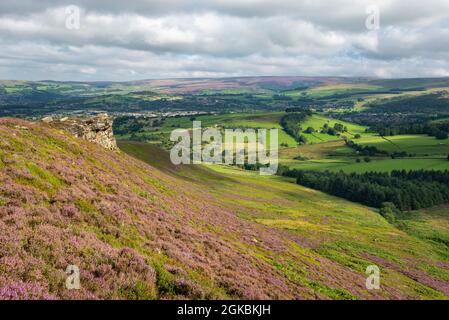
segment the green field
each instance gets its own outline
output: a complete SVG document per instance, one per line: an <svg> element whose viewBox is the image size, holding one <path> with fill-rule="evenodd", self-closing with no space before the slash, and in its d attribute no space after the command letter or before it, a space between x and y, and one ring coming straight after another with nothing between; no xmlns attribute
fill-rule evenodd
<svg viewBox="0 0 449 320"><path fill-rule="evenodd" d="M334 119L320 115L314 114L306 119L306 121L300 123L301 129L305 130L309 127L315 128L315 131L320 131L326 123L329 127L333 127L337 123L341 124L347 128L348 132L342 134L342 136L346 136L352 139L355 134L365 135L369 135L365 132L367 127L359 125L344 121ZM332 141L340 140L342 137L316 132L311 134L303 132L302 131L302 135L304 135L309 143L318 143Z"/></svg>
<svg viewBox="0 0 449 320"><path fill-rule="evenodd" d="M161 141L168 140L172 130L180 128L192 128L192 120L201 121L203 128L212 127L233 129L262 128L270 129L275 128L279 129L279 142L281 146L280 163L291 168L307 170L325 170L351 172L381 171L386 172L399 169L414 170L422 169L433 170L444 170L449 169L449 162L447 158L449 151L449 139L441 140L425 135L402 135L387 137L383 137L366 132L367 127L344 121L333 119L320 114L314 114L298 125L304 130L310 126L317 131L321 130L325 124L332 128L337 122L346 127L348 131L338 136L334 136L322 133L304 134L308 140L308 144L299 146L293 138L283 131L280 125L280 120L286 113L280 112L262 113L238 113L203 115L192 117L178 117L166 118L162 126L155 128L147 128L142 134L153 137L150 141L157 144ZM400 159L392 159L388 156L376 157L370 157L369 162L365 162L364 156L358 154L352 149L345 145L341 136L345 136L362 146L373 146L380 150L386 151L390 153L404 151L413 156ZM123 140L130 140L130 135L124 135L118 137ZM354 134L360 134L362 138L354 139Z"/></svg>
<svg viewBox="0 0 449 320"><path fill-rule="evenodd" d="M348 131L352 133L361 133L362 138L353 140L358 144L364 146L374 146L380 150L390 152L405 152L413 156L399 159L392 159L388 156L378 157L371 157L369 162L364 161L364 156L357 154L355 150L345 146L343 141L336 139L329 139L316 143L283 150L280 155L280 162L290 168L306 170L325 170L363 173L361 172L375 171L388 172L392 170L417 170L421 169L432 170L449 170L449 162L446 158L449 154L449 139L441 140L425 135L402 135L387 137L383 137L369 133L362 133L365 127L343 123L348 127ZM321 126L328 121L325 117L315 115L303 124L310 126ZM334 123L329 121L330 126Z"/></svg>
<svg viewBox="0 0 449 320"><path fill-rule="evenodd" d="M193 124L193 120L197 121L201 121L202 128L213 127L231 129L246 129L250 128L255 129L278 129L278 142L281 147L290 147L298 145L294 138L287 134L280 125L280 119L286 113L280 112L274 112L272 113L235 113L211 115L203 115L191 117L174 117L166 118L161 127L151 128L147 128L144 132L136 134L137 136L142 135L154 135L154 142L156 142L169 139L170 133L174 130L179 128L186 129L192 128ZM129 140L131 135L119 135L116 137L120 140Z"/></svg>
<svg viewBox="0 0 449 320"><path fill-rule="evenodd" d="M446 159L435 159L431 158L417 159L410 158L400 159L388 159L378 160L374 159L367 163L363 162L357 163L352 159L341 159L327 159L304 161L282 161L280 162L294 169L311 170L315 170L326 171L324 170L351 172L361 173L373 171L382 172L389 172L393 170L418 170L422 169L429 170L449 170L449 161Z"/></svg>
<svg viewBox="0 0 449 320"><path fill-rule="evenodd" d="M399 135L397 136L391 136L387 137L373 136L364 137L356 141L357 144L374 146L380 150L384 150L389 152L400 151L404 151L408 153L411 153L422 156L430 155L435 156L447 156L449 153L449 139L443 140L439 140L434 137L423 135Z"/></svg>

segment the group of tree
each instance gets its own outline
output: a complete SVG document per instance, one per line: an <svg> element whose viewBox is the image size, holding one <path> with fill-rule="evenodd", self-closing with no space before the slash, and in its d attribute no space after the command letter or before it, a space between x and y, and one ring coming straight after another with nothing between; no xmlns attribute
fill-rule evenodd
<svg viewBox="0 0 449 320"><path fill-rule="evenodd" d="M427 171L423 170L415 171L393 171L389 173L370 172L362 174L353 173L292 170L281 168L279 174L286 176L295 177L298 184L315 189L356 202L377 208L381 208L385 202L391 203L400 210L405 211L414 210L449 203L449 171Z"/></svg>
<svg viewBox="0 0 449 320"><path fill-rule="evenodd" d="M153 118L149 118L144 116L119 116L114 119L113 128L114 134L119 135L123 135L127 134L135 136L140 133L144 133L150 128L157 128L163 125L164 119ZM154 131L158 131L158 129L154 129Z"/></svg>
<svg viewBox="0 0 449 320"><path fill-rule="evenodd" d="M307 143L307 140L305 136L301 134L302 132L308 134L314 134L317 130L310 126L303 130L300 125L306 118L312 115L312 113L310 110L297 108L289 108L285 110L287 114L283 116L280 123L284 130L286 132L294 138L299 143ZM325 123L319 132L335 136L348 131L347 127L339 123L335 123L333 127L329 126L329 124Z"/></svg>
<svg viewBox="0 0 449 320"><path fill-rule="evenodd" d="M437 122L426 122L422 123L402 124L395 125L387 124L378 124L371 129L377 132L382 136L391 136L405 134L426 134L434 137L441 140L447 139L449 135L449 121L441 121Z"/></svg>
<svg viewBox="0 0 449 320"><path fill-rule="evenodd" d="M351 140L345 138L345 142L347 146L353 149L359 153L360 154L366 156L375 156L377 155L384 156L388 155L388 151L380 150L374 146L364 145L366 146L360 145Z"/></svg>
<svg viewBox="0 0 449 320"><path fill-rule="evenodd" d="M321 133L328 134L334 136L336 136L340 134L341 133L346 132L348 131L347 127L339 123L335 123L333 127L330 127L326 122L323 126L322 130L321 128Z"/></svg>
<svg viewBox="0 0 449 320"><path fill-rule="evenodd" d="M311 115L311 111L305 111L301 112L287 112L287 114L282 117L280 123L285 132L291 136L299 143L306 143L307 141L301 133L300 123L306 119L307 117Z"/></svg>

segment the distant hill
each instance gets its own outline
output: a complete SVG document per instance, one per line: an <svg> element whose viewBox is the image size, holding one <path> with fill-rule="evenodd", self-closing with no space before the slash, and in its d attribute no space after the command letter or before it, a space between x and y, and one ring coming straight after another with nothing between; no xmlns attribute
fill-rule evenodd
<svg viewBox="0 0 449 320"><path fill-rule="evenodd" d="M269 90L275 91L292 90L297 88L310 87L320 85L338 83L353 83L362 79L358 78L330 77L315 77L293 76L263 76L259 77L241 77L219 78L197 78L154 80L146 80L130 82L130 84L140 86L147 86L163 93L177 94L186 93L196 93L208 90L212 91L233 90L250 90L254 91Z"/></svg>
<svg viewBox="0 0 449 320"><path fill-rule="evenodd" d="M148 90L166 94L193 94L210 91L223 91L242 90L250 92L277 91L291 90L299 88L310 87L321 85L343 83L351 83L364 82L370 80L369 78L322 77L288 76L257 76L253 77L206 78L185 78L163 79L153 79L133 81L117 82L100 81L94 82L60 81L45 80L41 81L16 81L0 80L0 87L16 88L18 92L31 93L32 90L45 92L46 90L62 92L64 91L73 93L80 92L91 93L104 90L114 92L114 90ZM17 91L13 89L8 91L11 93Z"/></svg>
<svg viewBox="0 0 449 320"><path fill-rule="evenodd" d="M421 95L443 90L447 91L449 87L449 78L384 79L337 77L269 76L259 77L210 78L156 79L122 82L26 81L0 80L0 116L17 117L35 117L62 114L67 115L106 112L117 114L130 113L143 113L165 111L238 112L259 110L283 110L292 107L312 108L316 110L355 109L360 110L375 98L393 98L408 94Z"/></svg>

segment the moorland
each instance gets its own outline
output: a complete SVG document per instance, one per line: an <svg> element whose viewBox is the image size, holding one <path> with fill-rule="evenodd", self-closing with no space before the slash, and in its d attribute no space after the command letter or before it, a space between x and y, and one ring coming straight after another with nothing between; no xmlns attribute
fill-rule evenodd
<svg viewBox="0 0 449 320"><path fill-rule="evenodd" d="M244 77L240 78L150 80L118 83L108 82L0 81L0 169L2 184L0 191L2 241L1 264L16 267L0 269L0 283L8 283L11 295L23 287L35 297L74 298L61 287L61 271L71 259L83 266L86 286L76 297L119 298L244 298L367 299L383 298L406 299L417 298L448 299L449 292L449 78L389 79L319 77ZM261 176L252 167L220 165L174 166L167 155L173 144L169 134L176 128L191 128L194 120L202 122L203 128L212 127L220 129L279 129L279 170L276 176ZM34 120L47 116L58 117L95 114L105 112L115 116L114 131L121 152L114 153L77 139ZM365 288L365 268L374 263L382 270L382 289L371 291ZM68 242L80 243L76 248L67 249Z"/></svg>

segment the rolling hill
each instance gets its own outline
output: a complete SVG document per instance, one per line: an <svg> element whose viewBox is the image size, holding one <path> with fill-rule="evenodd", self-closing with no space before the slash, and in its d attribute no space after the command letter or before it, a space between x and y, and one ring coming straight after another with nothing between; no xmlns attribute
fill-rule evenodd
<svg viewBox="0 0 449 320"><path fill-rule="evenodd" d="M443 234L430 237L428 231L433 224L444 226L448 218L437 213L407 223L405 231L390 224L372 209L299 186L282 177L261 177L252 173L225 167L176 167L169 164L161 153L153 158L147 144L135 144L126 150L144 162L121 152L109 151L43 124L3 117L0 121L0 298L91 299L216 299L221 298L254 299L366 299L448 298L448 257ZM367 290L365 286L365 267L375 262L382 270L382 290ZM78 265L81 276L81 290L67 290L65 286L67 265Z"/></svg>
<svg viewBox="0 0 449 320"><path fill-rule="evenodd" d="M449 221L446 214L447 206L408 213L394 225L388 224L376 211L369 208L296 185L294 181L277 176L269 177L261 177L256 173L225 166L186 166L175 169L170 163L168 155L154 145L136 142L119 141L119 145L122 150L168 173L210 192L217 200L244 219L256 222L284 232L296 242L306 252L319 260L325 258L342 265L356 273L363 274L366 266L372 263L377 264L382 260L381 269L388 276L382 280L386 288L390 286L396 287L398 279L407 297L443 297L432 289L422 296L420 292L428 290L429 278L425 279L428 271L439 285L439 289L447 295L447 287L444 283L448 279L447 260L447 233L445 229ZM294 269L297 273L294 280L327 293L328 297L337 299L362 298L356 295L347 295L348 291L341 291L342 287L347 288L339 280L327 288L318 283L310 282L307 275L292 266L288 268L276 264L277 268L282 268L287 275ZM326 282L335 280L335 274L322 274ZM384 297L390 297L386 291Z"/></svg>

